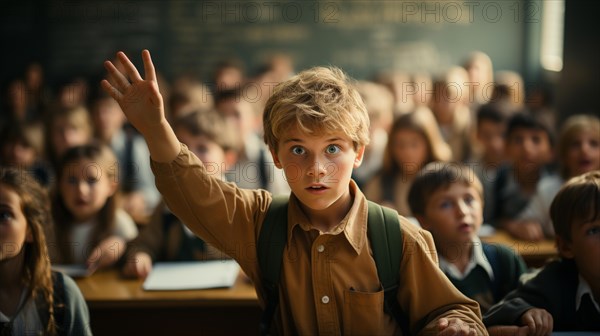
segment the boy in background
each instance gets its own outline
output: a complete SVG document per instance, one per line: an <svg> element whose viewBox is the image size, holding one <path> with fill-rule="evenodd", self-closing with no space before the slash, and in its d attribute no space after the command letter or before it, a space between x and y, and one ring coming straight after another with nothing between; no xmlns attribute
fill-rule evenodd
<svg viewBox="0 0 600 336"><path fill-rule="evenodd" d="M554 261L547 265L533 278L508 295L499 303L488 311L484 318L485 325L489 327L490 334L507 335L536 335L549 334L553 331L600 331L600 246L600 171L593 171L569 180L556 196L551 204L550 213L556 236L556 241L561 259Z"/></svg>
<svg viewBox="0 0 600 336"><path fill-rule="evenodd" d="M292 192L287 209L287 243L283 252L278 290L278 308L275 312L274 325L279 334L402 334L400 323L383 310L384 294L366 233L368 203L361 191L350 178L353 168L360 165L368 139L368 115L359 95L339 69L315 68L302 72L278 86L267 103L263 120L265 136L277 167L283 169ZM242 189L209 175L201 161L180 143L165 117L163 103L149 51L142 52L146 77L145 81L124 53L118 53L119 60L126 66L128 79L108 61L104 63L110 80L102 80L103 88L118 101L128 119L145 137L149 146L157 185L170 209L197 235L235 259L255 285L260 303L264 307L267 301L263 278L257 262L256 246L267 211L274 197L264 189L252 190ZM431 236L400 217L403 249L399 270L400 280L396 298L408 322L410 334L467 335L488 335L481 322L478 304L465 297L453 286L439 269Z"/></svg>
<svg viewBox="0 0 600 336"><path fill-rule="evenodd" d="M483 313L508 293L517 287L519 278L526 268L523 260L511 250L501 245L492 245L482 242L477 235L483 221L483 192L481 183L472 170L465 166L438 162L433 162L424 167L412 184L408 199L413 215L418 219L421 226L432 233L440 262L440 267L456 287L465 295L477 301Z"/></svg>
<svg viewBox="0 0 600 336"><path fill-rule="evenodd" d="M549 127L525 111L514 115L508 120L506 142L506 152L510 163L500 168L497 175L495 185L495 212L493 224L504 229L515 238L526 240L540 240L544 238L542 226L539 222L516 219L518 215L526 208L537 189L538 183L543 177L555 174L547 167L553 158L553 134Z"/></svg>

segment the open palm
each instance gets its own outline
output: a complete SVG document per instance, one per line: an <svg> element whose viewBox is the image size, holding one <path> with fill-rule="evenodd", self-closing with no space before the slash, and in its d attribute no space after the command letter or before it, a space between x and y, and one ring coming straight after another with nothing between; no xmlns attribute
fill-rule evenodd
<svg viewBox="0 0 600 336"><path fill-rule="evenodd" d="M156 78L156 73L148 50L143 50L142 55L146 79L142 79L138 71L126 55L122 52L117 53L118 60L124 65L126 73L123 73L116 68L112 62L106 61L104 64L108 72L107 79L102 80L101 84L104 90L108 93L117 101L130 123L144 135L149 134L153 128L158 127L165 119L164 113L163 100L159 90Z"/></svg>

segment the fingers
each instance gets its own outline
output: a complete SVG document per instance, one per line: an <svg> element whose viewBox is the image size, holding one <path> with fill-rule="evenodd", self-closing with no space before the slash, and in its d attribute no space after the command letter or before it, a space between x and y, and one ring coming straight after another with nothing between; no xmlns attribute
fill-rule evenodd
<svg viewBox="0 0 600 336"><path fill-rule="evenodd" d="M131 85L125 76L116 68L112 62L108 61L107 60L104 64L104 65L108 72L110 81L110 82L115 84L113 85L122 92L125 92L129 87Z"/></svg>
<svg viewBox="0 0 600 336"><path fill-rule="evenodd" d="M118 58L126 69L128 75L132 82L137 82L142 81L142 79L139 73L133 64L126 55L122 52L118 52L117 55Z"/></svg>
<svg viewBox="0 0 600 336"><path fill-rule="evenodd" d="M144 64L145 76L146 80L156 81L156 74L154 66L151 58L150 53L148 50L143 50L142 55L143 62Z"/></svg>
<svg viewBox="0 0 600 336"><path fill-rule="evenodd" d="M450 320L443 318L438 321L438 328L440 331L438 335L445 336L457 335L458 336L475 336L476 334L475 329L471 328L468 323L465 323L458 319L454 319Z"/></svg>
<svg viewBox="0 0 600 336"><path fill-rule="evenodd" d="M119 90L116 89L113 85L108 82L109 81L105 79L101 81L101 85L104 90L114 99L119 102L123 97Z"/></svg>

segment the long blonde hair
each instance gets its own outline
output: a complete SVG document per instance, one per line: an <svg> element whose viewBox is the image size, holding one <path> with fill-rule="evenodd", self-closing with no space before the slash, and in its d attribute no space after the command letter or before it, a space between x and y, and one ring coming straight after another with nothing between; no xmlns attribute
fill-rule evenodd
<svg viewBox="0 0 600 336"><path fill-rule="evenodd" d="M56 335L56 325L54 315L53 287L50 262L46 240L46 233L51 231L52 225L52 219L47 191L41 187L30 174L23 170L18 170L11 168L0 168L0 183L16 192L20 196L21 209L27 222L28 227L33 238L32 242L24 242L24 266L22 280L28 290L27 297L34 299L39 295L43 296L44 301L48 304L49 314L48 323L45 327L45 334Z"/></svg>

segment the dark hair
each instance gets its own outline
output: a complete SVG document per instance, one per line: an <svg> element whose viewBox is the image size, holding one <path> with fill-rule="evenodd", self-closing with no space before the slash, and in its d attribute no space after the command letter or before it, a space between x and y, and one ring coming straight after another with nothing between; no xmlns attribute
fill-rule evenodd
<svg viewBox="0 0 600 336"><path fill-rule="evenodd" d="M455 183L460 183L473 188L477 191L483 202L484 199L482 184L472 169L464 165L455 163L433 162L428 164L420 171L410 187L408 195L408 203L412 213L415 215L424 215L426 206L432 194L441 189L446 189Z"/></svg>
<svg viewBox="0 0 600 336"><path fill-rule="evenodd" d="M571 240L571 226L576 223L580 224L598 220L600 217L600 171L593 171L582 175L572 178L563 186L555 197L551 204L550 211L550 215L556 235L570 242Z"/></svg>
<svg viewBox="0 0 600 336"><path fill-rule="evenodd" d="M510 138L513 133L518 129L522 129L542 131L547 134L551 146L554 146L555 141L554 136L554 132L552 128L540 119L535 117L527 110L522 110L521 112L517 113L510 118L508 122L506 133L506 139Z"/></svg>
<svg viewBox="0 0 600 336"><path fill-rule="evenodd" d="M225 101L233 99L240 100L242 99L243 90L240 88L230 88L232 89L227 89L216 91L215 93L214 100L216 106L224 101Z"/></svg>
<svg viewBox="0 0 600 336"><path fill-rule="evenodd" d="M510 114L510 110L507 104L499 102L492 102L480 106L477 112L477 125L479 126L480 122L484 121L489 121L497 124L506 123Z"/></svg>

